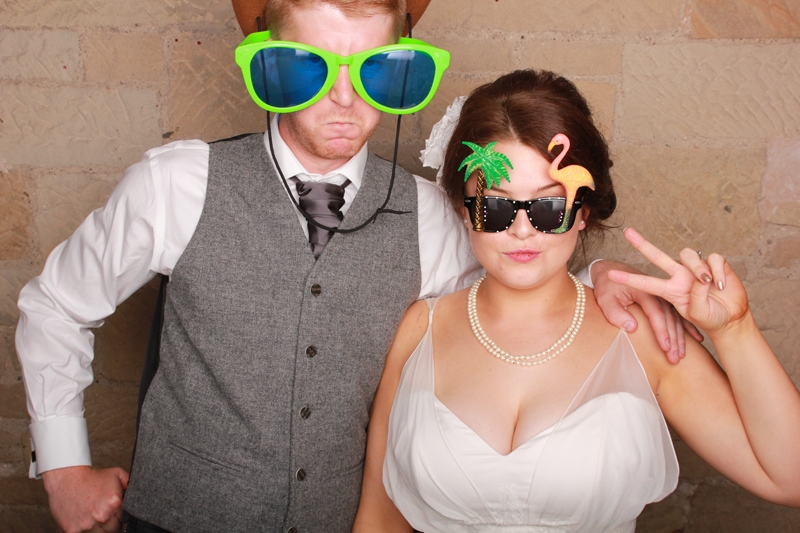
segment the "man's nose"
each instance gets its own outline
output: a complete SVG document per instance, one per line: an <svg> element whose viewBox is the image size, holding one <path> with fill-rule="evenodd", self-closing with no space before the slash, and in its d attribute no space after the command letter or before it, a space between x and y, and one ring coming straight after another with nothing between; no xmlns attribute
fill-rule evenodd
<svg viewBox="0 0 800 533"><path fill-rule="evenodd" d="M330 99L342 107L351 107L358 97L350 78L348 65L340 65L336 81L330 91Z"/></svg>

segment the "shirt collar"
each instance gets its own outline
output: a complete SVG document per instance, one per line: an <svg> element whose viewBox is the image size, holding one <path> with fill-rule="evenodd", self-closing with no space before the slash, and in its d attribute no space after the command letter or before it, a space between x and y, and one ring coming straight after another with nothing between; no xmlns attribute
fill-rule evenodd
<svg viewBox="0 0 800 533"><path fill-rule="evenodd" d="M324 175L309 173L299 161L282 138L278 127L280 116L277 112L271 122L272 138L275 156L284 174L287 179L298 174L305 174L313 181L325 181L331 177L340 175L350 180L351 186L358 190L361 184L368 154L366 143L350 160L338 168ZM269 132L264 133L264 143L269 154L269 141L267 137Z"/></svg>

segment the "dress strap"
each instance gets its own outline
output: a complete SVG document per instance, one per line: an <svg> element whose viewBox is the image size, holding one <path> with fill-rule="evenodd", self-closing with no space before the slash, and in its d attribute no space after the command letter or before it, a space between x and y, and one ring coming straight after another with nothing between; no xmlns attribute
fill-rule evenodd
<svg viewBox="0 0 800 533"><path fill-rule="evenodd" d="M434 298L429 298L425 300L429 308L429 329L432 324L434 311L436 305L440 297L436 297Z"/></svg>

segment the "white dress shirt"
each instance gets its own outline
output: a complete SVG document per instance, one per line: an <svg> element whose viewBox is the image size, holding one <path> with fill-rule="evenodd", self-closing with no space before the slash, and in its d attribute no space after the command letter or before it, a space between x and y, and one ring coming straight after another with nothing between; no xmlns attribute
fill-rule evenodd
<svg viewBox="0 0 800 533"><path fill-rule="evenodd" d="M56 247L46 261L42 274L29 282L21 292L19 300L21 315L15 340L27 391L31 436L37 459L31 463L30 476L37 476L50 469L91 464L82 392L92 381L93 335L89 328L98 328L118 305L157 274L170 275L194 233L204 205L208 174L209 144L197 140L176 142L148 151L141 161L128 168L104 207L92 212L71 237ZM482 273L471 249L463 220L452 210L442 190L433 183L417 176L421 279L420 299L442 295L468 286ZM276 117L272 125L274 153L286 177L297 176L302 180L325 181L340 184L346 178L352 183L345 188L345 204L341 211L346 212L360 187L367 156L366 147L337 170L322 176L310 173L297 160L279 135ZM307 223L298 211L298 219L307 235ZM289 182L289 191L297 198L295 187Z"/></svg>

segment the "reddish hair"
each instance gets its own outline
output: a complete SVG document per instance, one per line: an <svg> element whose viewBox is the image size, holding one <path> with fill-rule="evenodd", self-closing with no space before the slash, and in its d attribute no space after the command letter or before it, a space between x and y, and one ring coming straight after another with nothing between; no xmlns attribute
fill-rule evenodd
<svg viewBox="0 0 800 533"><path fill-rule="evenodd" d="M264 28L269 30L275 38L280 34L280 30L286 25L290 12L297 8L307 8L322 4L327 4L333 6L350 18L371 16L377 14L391 14L394 19L394 28L393 35L398 39L404 30L407 5L406 0L269 0L266 4L264 11Z"/></svg>

